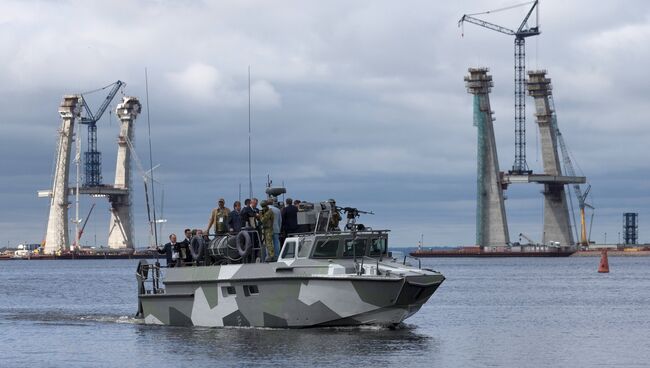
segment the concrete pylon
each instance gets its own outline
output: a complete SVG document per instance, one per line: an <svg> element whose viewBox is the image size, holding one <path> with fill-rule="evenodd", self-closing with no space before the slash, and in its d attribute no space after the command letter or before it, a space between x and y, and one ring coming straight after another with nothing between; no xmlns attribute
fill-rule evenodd
<svg viewBox="0 0 650 368"><path fill-rule="evenodd" d="M527 85L528 93L535 99L536 119L539 128L542 151L543 168L546 175L557 176L562 175L558 150L556 129L553 123L553 113L549 101L549 97L552 92L551 80L546 77L546 71L528 71L529 79ZM546 183L544 187L544 224L543 243L554 242L559 242L561 246L574 246L574 241L570 223L569 211L564 184L558 183Z"/></svg>
<svg viewBox="0 0 650 368"><path fill-rule="evenodd" d="M486 251L507 246L510 242L499 166L493 124L493 120L489 97L489 93L493 85L492 76L487 74L488 68L470 68L465 80L468 92L474 95L474 124L478 129L477 207L476 220L476 243Z"/></svg>
<svg viewBox="0 0 650 368"><path fill-rule="evenodd" d="M43 254L53 254L59 250L63 250L69 246L68 221L69 169L70 158L74 132L74 123L80 112L79 96L75 95L65 95L58 111L62 119L62 124L59 133L59 141L57 149L56 167L54 176L45 243Z"/></svg>
<svg viewBox="0 0 650 368"><path fill-rule="evenodd" d="M115 188L128 189L127 194L111 195L109 197L111 217L109 227L108 246L112 249L134 248L134 237L132 213L131 186L131 153L128 142L133 142L134 130L134 122L141 110L141 105L137 98L133 97L123 97L122 102L117 106L116 111L121 123L120 132L118 139L118 147L116 168L115 175Z"/></svg>

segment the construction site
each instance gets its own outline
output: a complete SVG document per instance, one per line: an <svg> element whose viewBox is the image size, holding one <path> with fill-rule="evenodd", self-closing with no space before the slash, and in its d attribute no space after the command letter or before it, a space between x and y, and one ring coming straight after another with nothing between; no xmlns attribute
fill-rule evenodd
<svg viewBox="0 0 650 368"><path fill-rule="evenodd" d="M568 146L560 129L554 103L552 83L546 70L526 70L526 38L540 36L538 0L521 5L530 7L517 29L510 29L476 17L513 8L511 7L462 16L458 23L461 28L467 23L506 35L514 38L514 158L512 166L506 171L502 171L499 165L498 149L495 138L494 115L490 102L490 93L493 87L493 78L487 67L470 68L464 79L467 92L472 95L473 123L477 130L476 245L447 250L423 249L422 244L410 255L427 257L452 256L569 256L577 251L597 247L590 239L594 207L586 202L591 188L586 177L576 174ZM510 185L532 184L541 187L543 207L542 239L535 240L520 231L513 237L509 231L506 207L506 192ZM526 105L527 95L533 100L535 122L541 148L542 166L540 172L534 172L528 165L526 155ZM625 237L625 245L637 245L637 215L625 213L624 217L623 234L632 234ZM587 217L586 210L591 210L591 221ZM577 205L577 217L574 211L574 200Z"/></svg>
<svg viewBox="0 0 650 368"><path fill-rule="evenodd" d="M119 120L119 129L114 182L110 184L103 183L102 173L102 157L97 144L97 124L113 100L125 84L120 80L101 89L110 91L97 110L92 111L84 94L64 95L58 111L62 120L58 133L59 137L55 157L55 167L51 189L38 191L38 196L50 200L48 219L45 238L39 256L63 256L67 254L81 254L80 239L95 206L93 203L84 221L80 218L79 197L83 195L107 199L110 207L110 218L106 253L130 255L134 252L134 233L132 199L132 157L135 153L133 141L134 137L135 121L141 111L141 104L136 97L123 96L114 111ZM82 158L80 132L75 132L75 126L79 129L83 126L87 126L87 145ZM74 224L74 238L70 239L69 222ZM69 214L71 206L75 211L75 218L70 221ZM76 167L73 184L71 184L71 167Z"/></svg>

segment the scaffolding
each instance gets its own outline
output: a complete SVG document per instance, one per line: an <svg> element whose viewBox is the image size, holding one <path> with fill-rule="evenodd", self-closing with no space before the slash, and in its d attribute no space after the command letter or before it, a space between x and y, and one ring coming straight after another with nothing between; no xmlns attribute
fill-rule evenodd
<svg viewBox="0 0 650 368"><path fill-rule="evenodd" d="M636 245L638 240L638 213L623 213L623 239L625 245Z"/></svg>

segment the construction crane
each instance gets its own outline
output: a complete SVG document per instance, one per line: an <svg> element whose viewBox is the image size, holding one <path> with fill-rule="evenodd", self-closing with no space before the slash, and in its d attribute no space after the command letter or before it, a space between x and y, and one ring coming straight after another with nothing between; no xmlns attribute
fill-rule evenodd
<svg viewBox="0 0 650 368"><path fill-rule="evenodd" d="M578 200L578 204L580 213L580 240L578 244L581 246L589 246L589 237L587 233L586 226L585 208L587 207L593 210L595 208L586 202L586 199L590 191L591 187L589 184L584 192L579 184L575 183L573 185L573 189ZM564 175L569 176L576 176L575 170L573 166L567 146L557 124L557 117L554 102L552 95L548 95L550 107L553 113L552 118L553 129L555 130L556 138L561 150L564 171Z"/></svg>
<svg viewBox="0 0 650 368"><path fill-rule="evenodd" d="M112 88L101 105L94 114L89 107L83 94L81 94L81 102L86 116L81 116L80 123L88 126L88 142L87 150L84 154L84 169L85 174L84 187L90 187L102 185L101 166L101 153L97 148L97 123L100 119L114 98L117 92L126 84L120 80L97 90L86 92L86 94L97 92L108 88Z"/></svg>
<svg viewBox="0 0 650 368"><path fill-rule="evenodd" d="M461 27L466 22L470 23L511 36L515 36L514 45L514 80L515 132L515 159L510 173L520 175L533 173L528 168L526 160L525 87L526 70L525 65L525 38L540 35L539 26L538 0L535 1L499 9L478 13L463 15L457 24ZM533 3L527 14L516 31L473 17L476 15L489 14L522 6ZM528 21L532 13L536 8L535 27L528 27Z"/></svg>
<svg viewBox="0 0 650 368"><path fill-rule="evenodd" d="M78 241L80 241L83 234L88 221L96 205L97 204L93 203L86 217L80 230L78 230L74 246L75 249L79 249L80 245L79 246Z"/></svg>
<svg viewBox="0 0 650 368"><path fill-rule="evenodd" d="M520 241L521 244L521 238L522 238L526 239L529 243L530 244L536 244L538 243L534 241L529 237L523 233L519 233Z"/></svg>

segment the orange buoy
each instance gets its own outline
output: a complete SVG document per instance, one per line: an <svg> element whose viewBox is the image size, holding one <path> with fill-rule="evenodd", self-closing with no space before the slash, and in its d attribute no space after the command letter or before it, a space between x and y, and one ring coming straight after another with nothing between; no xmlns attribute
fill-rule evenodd
<svg viewBox="0 0 650 368"><path fill-rule="evenodd" d="M601 252L601 257L600 264L598 270L599 273L609 273L609 267L608 262L607 249L602 249Z"/></svg>

